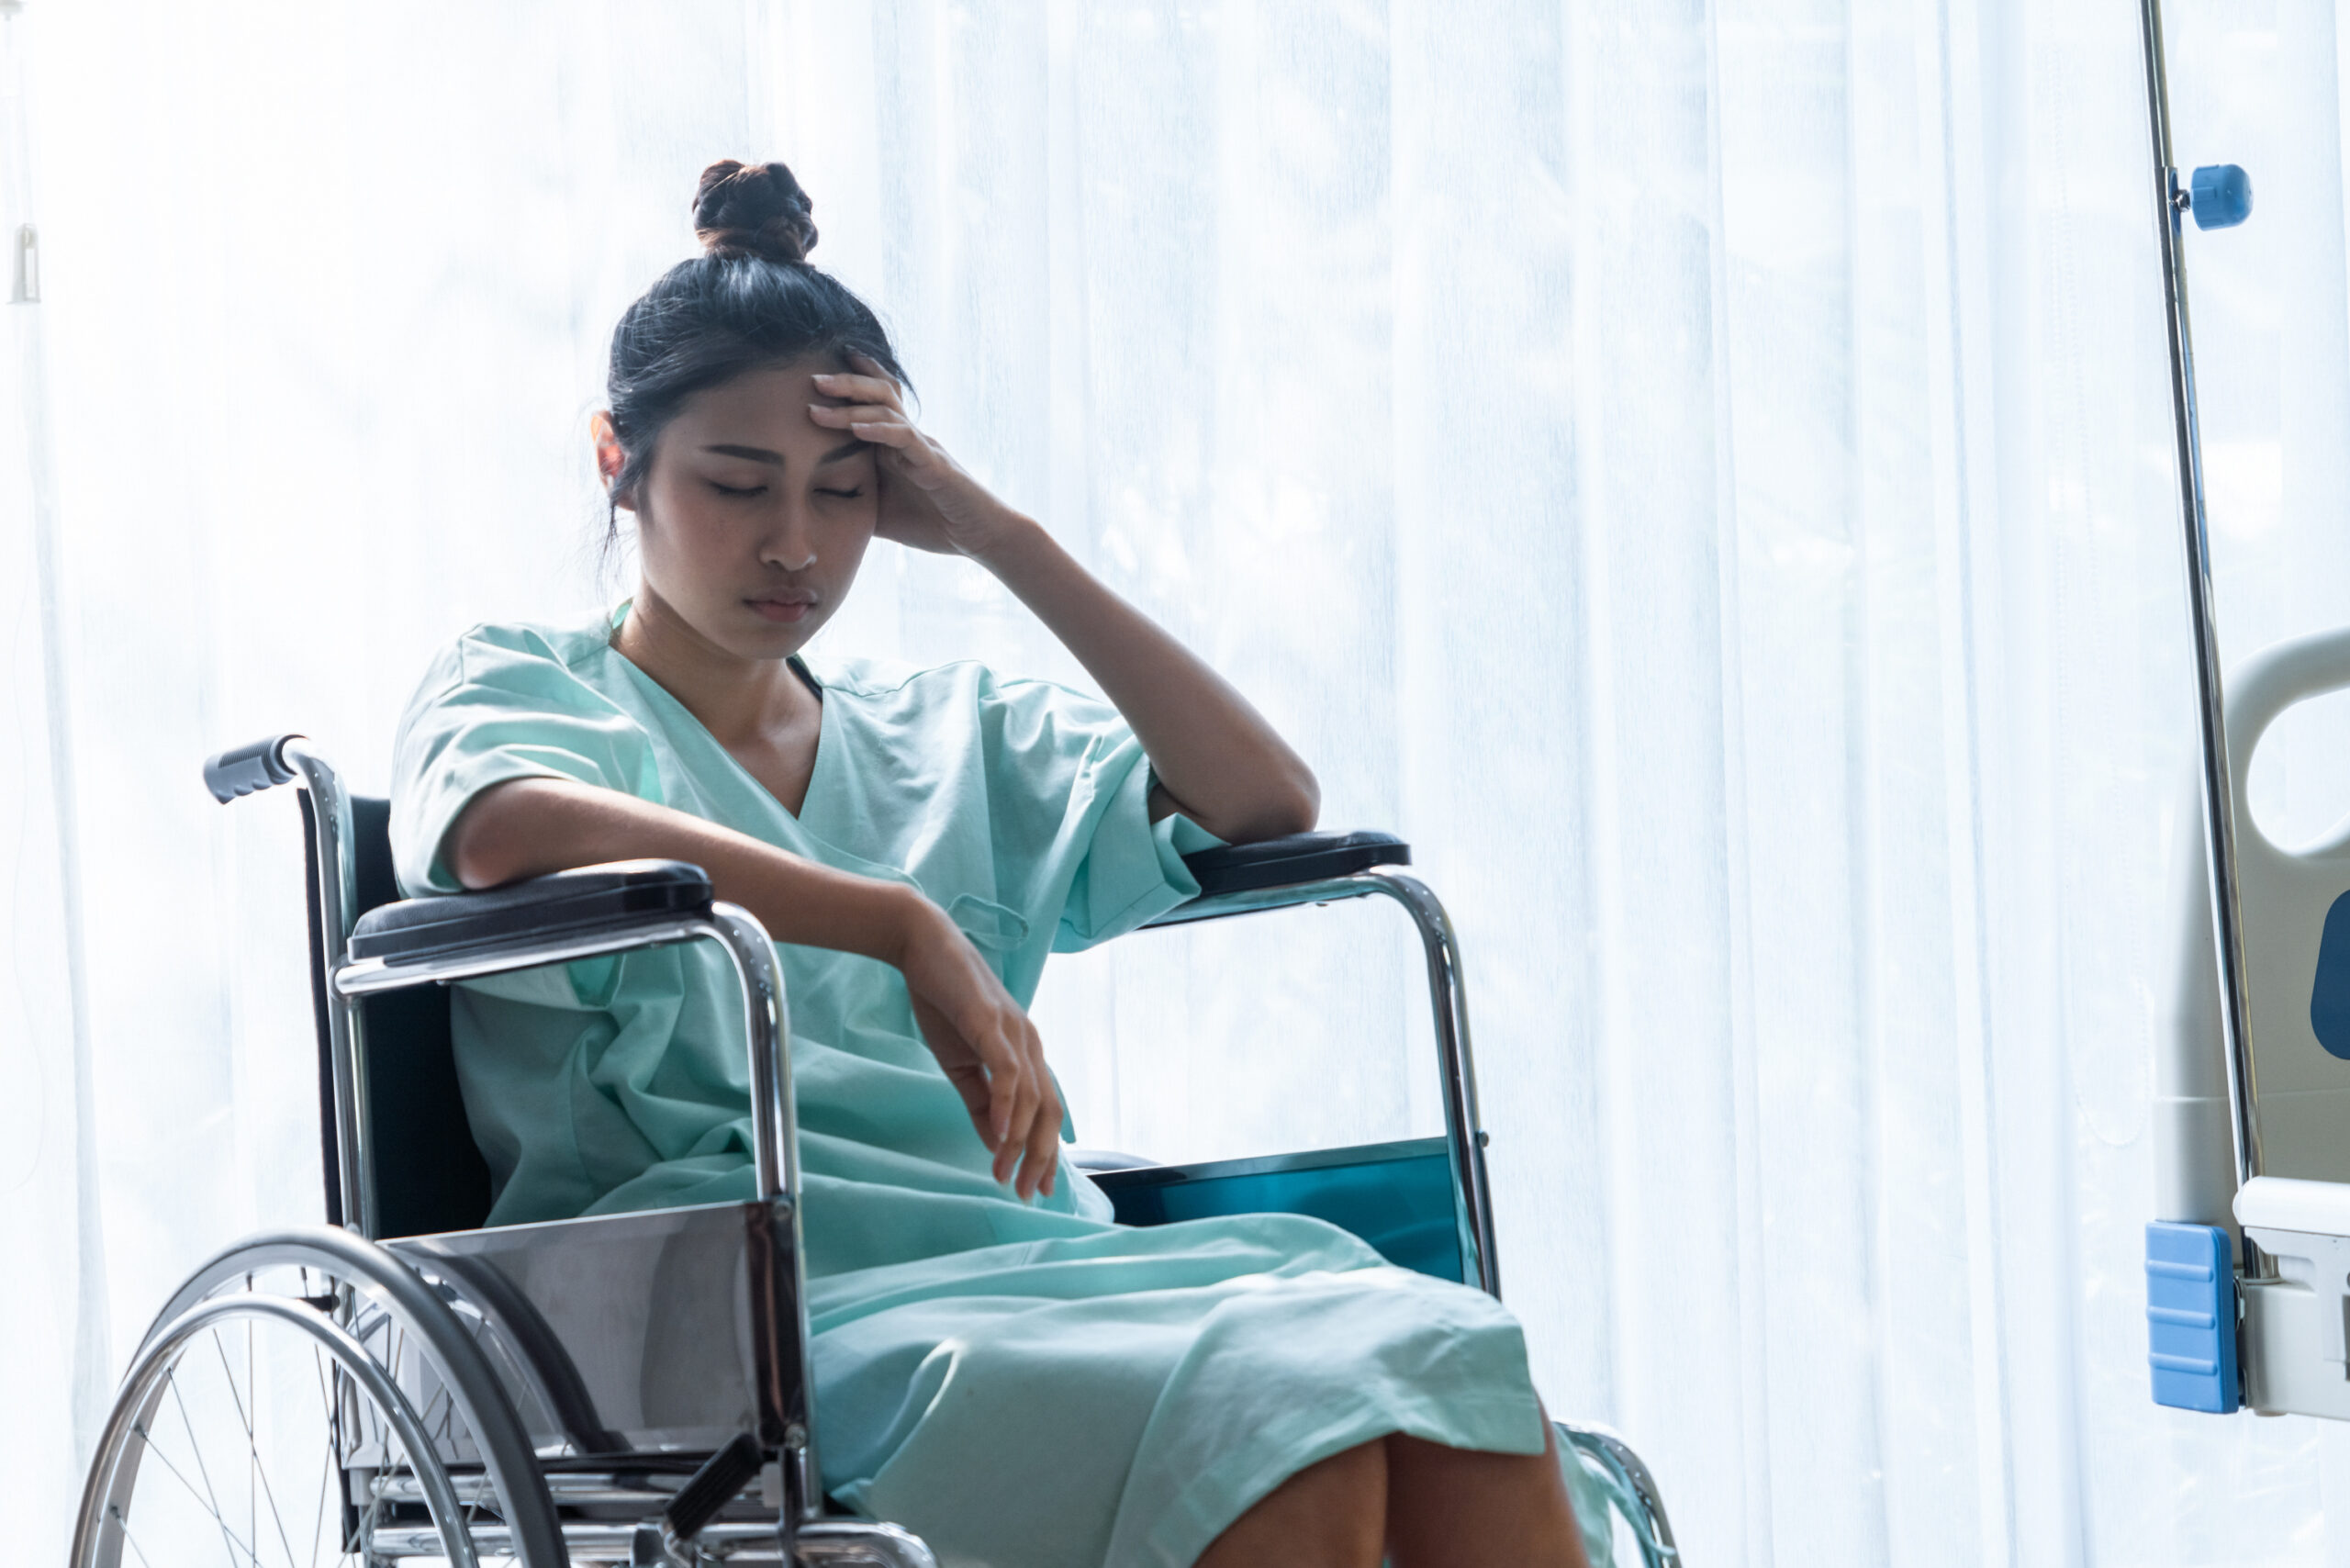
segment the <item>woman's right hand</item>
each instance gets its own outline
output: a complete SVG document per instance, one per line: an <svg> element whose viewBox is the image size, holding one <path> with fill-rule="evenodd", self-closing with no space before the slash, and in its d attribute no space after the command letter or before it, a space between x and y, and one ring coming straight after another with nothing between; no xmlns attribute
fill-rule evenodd
<svg viewBox="0 0 2350 1568"><path fill-rule="evenodd" d="M993 1174L998 1182L1015 1180L1015 1191L1023 1200L1055 1190L1063 1107L1035 1027L970 941L936 905L917 893L909 905L902 942L895 961L905 980L915 1018L926 1043L962 1098L983 1143L994 1155Z"/></svg>

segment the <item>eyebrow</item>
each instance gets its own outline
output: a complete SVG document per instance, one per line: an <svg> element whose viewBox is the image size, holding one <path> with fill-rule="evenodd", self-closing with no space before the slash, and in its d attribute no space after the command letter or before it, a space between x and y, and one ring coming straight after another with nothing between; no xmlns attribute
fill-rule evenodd
<svg viewBox="0 0 2350 1568"><path fill-rule="evenodd" d="M703 451L784 467L785 460L781 454L767 449L734 444L713 444L703 447ZM816 467L825 466L867 449L869 443L861 440L852 439L824 454L817 460Z"/></svg>

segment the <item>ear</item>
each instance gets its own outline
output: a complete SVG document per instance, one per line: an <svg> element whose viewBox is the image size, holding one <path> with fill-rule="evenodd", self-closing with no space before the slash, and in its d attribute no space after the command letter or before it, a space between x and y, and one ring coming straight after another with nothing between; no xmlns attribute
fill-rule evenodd
<svg viewBox="0 0 2350 1568"><path fill-rule="evenodd" d="M596 461L602 482L609 491L625 465L625 454L619 442L609 410L599 410L590 417L590 431Z"/></svg>

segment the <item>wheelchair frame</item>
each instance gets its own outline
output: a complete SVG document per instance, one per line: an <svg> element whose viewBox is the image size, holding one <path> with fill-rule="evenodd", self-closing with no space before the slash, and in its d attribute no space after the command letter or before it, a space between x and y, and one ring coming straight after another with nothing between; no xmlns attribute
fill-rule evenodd
<svg viewBox="0 0 2350 1568"><path fill-rule="evenodd" d="M175 1346L221 1311L219 1290L267 1268L305 1267L338 1282L332 1313L302 1327L323 1342L373 1315L397 1319L431 1359L430 1372L465 1422L467 1443L404 1443L417 1462L395 1500L428 1505L435 1525L375 1531L371 1545L380 1556L510 1554L532 1568L589 1559L666 1564L722 1558L920 1568L934 1561L920 1540L893 1526L826 1517L817 1455L799 1215L800 1185L783 979L772 942L755 916L722 901L524 931L458 935L420 955L351 958L358 915L352 802L337 771L299 735L281 735L210 759L206 777L220 801L297 781L309 850L313 996L325 1058L329 1227L252 1236L200 1267L169 1302L134 1359L86 1486L75 1539L76 1568L118 1561L122 1502L136 1479L141 1423ZM415 1237L380 1236L364 1001L403 990L699 939L720 944L743 987L758 1200ZM1447 1139L1463 1272L1498 1297L1499 1274L1458 942L1442 905L1420 880L1368 859L1408 860L1408 850L1381 834L1376 855L1355 848L1342 875L1311 875L1337 835L1305 835L1226 851L1201 896L1151 924L1160 927L1377 895L1398 902L1420 936L1443 1076ZM654 1297L731 1302L733 1333L664 1336L652 1320L614 1333L600 1300L592 1324L577 1317L576 1278L545 1260L590 1240L624 1266L610 1277L661 1281ZM1636 1542L1649 1568L1679 1561L1661 1497L1639 1456L1606 1428L1558 1422L1557 1431L1628 1499ZM646 1369L688 1339L684 1405L645 1409ZM495 1497L501 1519L449 1530L452 1506ZM707 1452L693 1475L674 1489L655 1477ZM618 1407L640 1417L610 1431L603 1417ZM755 1479L761 1515L744 1518ZM395 1363L389 1379L413 1378L417 1369Z"/></svg>

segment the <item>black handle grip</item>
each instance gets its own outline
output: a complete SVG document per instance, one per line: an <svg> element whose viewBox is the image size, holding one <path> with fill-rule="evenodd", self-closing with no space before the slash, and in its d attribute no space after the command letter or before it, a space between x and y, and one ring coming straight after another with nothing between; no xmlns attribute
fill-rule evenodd
<svg viewBox="0 0 2350 1568"><path fill-rule="evenodd" d="M209 756L204 766L205 782L217 801L221 803L289 781L296 775L279 756L284 742L299 737L291 734L272 736Z"/></svg>
<svg viewBox="0 0 2350 1568"><path fill-rule="evenodd" d="M757 1476L766 1461L763 1448L750 1433L739 1431L733 1439L703 1464L668 1503L664 1516L670 1532L678 1541L688 1541Z"/></svg>

